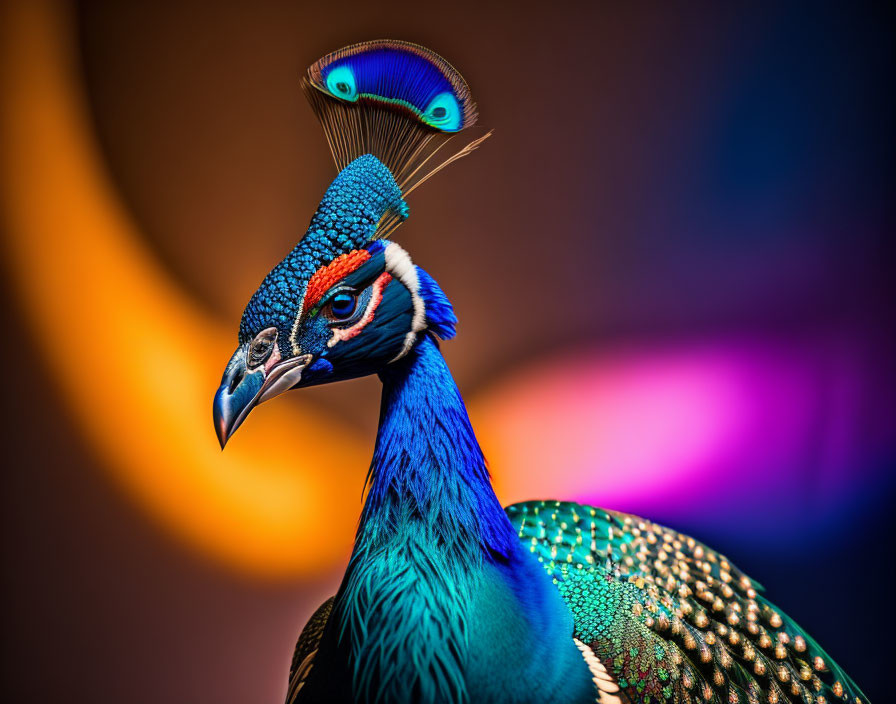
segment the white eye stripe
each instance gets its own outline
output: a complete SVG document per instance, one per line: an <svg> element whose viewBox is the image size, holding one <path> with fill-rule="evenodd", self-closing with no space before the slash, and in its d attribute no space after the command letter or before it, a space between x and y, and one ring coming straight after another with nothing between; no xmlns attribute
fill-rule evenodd
<svg viewBox="0 0 896 704"><path fill-rule="evenodd" d="M384 252L386 271L401 282L408 290L412 296L413 314L411 329L407 334L401 351L389 363L393 362L404 356L412 347L416 339L417 334L426 328L425 317L425 304L419 293L419 279L417 269L406 250L394 242L389 242Z"/></svg>
<svg viewBox="0 0 896 704"><path fill-rule="evenodd" d="M301 348L296 339L301 321L303 316L302 313L304 306L304 302L307 291L307 284L302 294L302 297L299 303L298 309L298 313L294 321L289 337L290 346L294 355L297 355L301 353Z"/></svg>

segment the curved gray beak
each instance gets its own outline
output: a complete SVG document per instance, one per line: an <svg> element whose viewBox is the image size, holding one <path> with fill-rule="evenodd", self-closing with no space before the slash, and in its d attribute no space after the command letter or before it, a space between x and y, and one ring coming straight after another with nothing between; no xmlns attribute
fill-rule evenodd
<svg viewBox="0 0 896 704"><path fill-rule="evenodd" d="M229 439L255 406L288 390L300 382L302 372L311 360L311 355L302 355L281 361L271 366L264 364L252 369L247 368L247 355L248 343L238 347L225 369L220 386L215 395L213 405L213 418L218 439L222 450Z"/></svg>

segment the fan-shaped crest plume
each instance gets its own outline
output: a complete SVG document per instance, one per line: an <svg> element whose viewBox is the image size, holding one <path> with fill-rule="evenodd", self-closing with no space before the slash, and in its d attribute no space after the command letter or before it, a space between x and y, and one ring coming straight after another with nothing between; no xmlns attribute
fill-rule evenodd
<svg viewBox="0 0 896 704"><path fill-rule="evenodd" d="M476 123L477 111L468 87L460 73L435 52L414 43L391 40L375 40L352 45L331 53L311 65L303 82L303 87L314 111L322 125L337 167L340 171L360 155L372 154L385 164L405 195L447 165L470 153L489 136L490 132L439 159L433 159L460 132ZM390 213L380 225L375 236L384 238L401 223L402 219Z"/></svg>

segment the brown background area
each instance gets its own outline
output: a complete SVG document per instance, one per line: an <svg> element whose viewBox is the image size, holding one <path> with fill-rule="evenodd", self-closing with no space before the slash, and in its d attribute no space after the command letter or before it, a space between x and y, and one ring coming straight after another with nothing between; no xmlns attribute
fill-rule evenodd
<svg viewBox="0 0 896 704"><path fill-rule="evenodd" d="M750 195L704 205L703 190L725 180L725 166L698 161L706 130L734 110L727 91L761 59L777 14L715 6L632 8L539 4L313 3L118 3L93 0L77 7L84 71L98 131L110 170L152 246L177 278L236 328L241 309L261 278L301 234L333 172L327 149L297 84L307 63L347 42L383 36L406 38L433 47L457 64L479 96L482 123L498 131L475 157L449 170L413 195L413 217L398 236L449 294L461 318L460 337L445 350L465 394L473 391L508 364L574 343L813 325L821 318L867 319L876 326L886 284L882 269L884 206L855 195L847 177L838 198L819 199L825 177L816 191L802 189L797 173L763 214L752 212ZM8 430L3 512L7 554L4 677L11 702L277 702L282 695L293 640L308 613L327 595L338 575L315 583L266 584L249 581L202 561L161 534L107 482L59 407L15 311L5 312L5 412ZM378 395L375 379L306 391L374 436ZM870 109L863 83L851 94L843 85L819 104L860 105L862 129L878 129L886 114ZM859 22L833 16L829 52L852 52L873 17ZM780 583L805 579L806 565L776 556L763 563ZM775 241L743 236L761 215L791 234ZM855 622L873 632L872 617L836 612L830 630ZM844 641L830 649L850 670L861 667L861 660ZM830 234L855 221L857 211L869 228L851 238ZM865 190L874 199L881 154L860 163L874 178ZM850 148L855 123L819 136L826 145L841 133ZM789 252L779 268L767 260ZM805 227L786 228L802 215Z"/></svg>

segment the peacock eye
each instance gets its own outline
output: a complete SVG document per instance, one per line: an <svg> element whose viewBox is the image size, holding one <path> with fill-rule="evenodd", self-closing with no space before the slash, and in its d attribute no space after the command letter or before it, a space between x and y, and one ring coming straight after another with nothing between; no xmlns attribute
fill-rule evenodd
<svg viewBox="0 0 896 704"><path fill-rule="evenodd" d="M346 292L340 292L331 298L328 306L330 315L334 320L345 320L351 317L355 312L357 305L357 294Z"/></svg>

